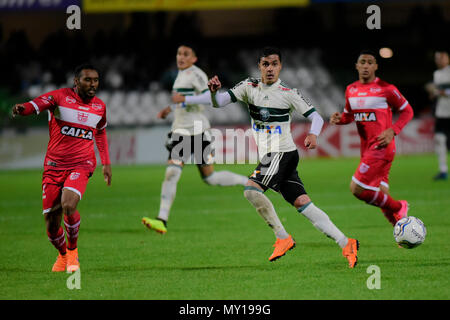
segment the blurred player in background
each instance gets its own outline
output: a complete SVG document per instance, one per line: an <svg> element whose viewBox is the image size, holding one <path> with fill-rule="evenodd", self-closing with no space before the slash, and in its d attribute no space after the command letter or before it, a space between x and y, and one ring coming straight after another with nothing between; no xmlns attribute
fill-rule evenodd
<svg viewBox="0 0 450 320"><path fill-rule="evenodd" d="M330 119L330 124L344 125L356 121L361 143L360 149L361 157L359 165L352 178L350 189L354 196L367 203L381 208L388 221L393 225L400 219L408 215L408 203L404 200L395 200L389 194L389 172L396 152L394 136L398 135L402 129L413 117L413 110L407 101L394 85L388 83L376 77L375 73L378 68L376 56L373 52L366 50L361 52L355 65L359 75L359 80L347 86L345 95L346 103L343 113L335 112ZM401 113L398 119L393 125L392 120L392 110Z"/></svg>
<svg viewBox="0 0 450 320"><path fill-rule="evenodd" d="M44 168L42 184L43 200L43 211L48 237L51 242L59 252L57 259L53 266L52 271L56 272L65 271L73 272L79 269L77 243L80 225L80 215L77 209L77 205L84 193L88 182L96 167L96 159L94 149L94 138L98 149L103 167L103 174L108 187L112 177L106 131L106 106L100 99L95 96L99 83L99 75L97 70L93 65L86 64L75 68L74 88L63 88L46 93L31 101L21 104L16 104L12 110L13 116L20 115L25 116L42 112L48 109L49 117L49 141L44 163ZM60 224L63 216L67 236L67 245L65 238L65 233Z"/></svg>
<svg viewBox="0 0 450 320"><path fill-rule="evenodd" d="M283 256L289 250L293 249L296 244L292 236L288 234L280 220L270 199L264 194L269 188L279 193L319 230L332 239L342 248L342 253L348 261L350 269L357 265L357 251L360 243L355 239L348 238L335 226L326 213L314 205L307 193L297 171L299 155L290 131L291 119L291 112L296 111L312 121L311 128L304 142L307 149L314 149L317 145L317 138L321 131L323 123L323 119L307 99L302 96L296 89L292 89L279 79L279 75L282 68L282 59L280 50L276 48L266 47L261 52L258 58L258 66L261 73L261 79L248 78L238 84L234 88L223 93L217 93L221 86L218 76L213 77L208 84L211 93L204 94L202 98L211 99L214 107L223 107L232 102L243 101L248 107L252 122L253 135L258 147L258 152L261 160L246 184L244 195L271 228L276 236L275 248L268 261L274 261ZM185 97L186 104L201 98Z"/></svg>
<svg viewBox="0 0 450 320"><path fill-rule="evenodd" d="M197 57L193 44L183 44L178 47L176 58L177 66L179 70L173 86L174 98L176 105L168 106L159 112L158 118L166 118L170 112L174 111L174 119L166 146L169 152L168 163L162 185L159 214L155 219L143 217L142 221L145 226L162 234L166 233L170 210L176 194L177 184L180 178L184 164L194 153L194 161L198 168L204 182L210 185L228 186L243 185L247 182L248 178L228 171L214 171L213 161L214 162L211 136L209 132L210 124L203 112L204 105L196 103L177 103L186 96L195 96L208 91L207 83L208 79L205 73L195 65Z"/></svg>
<svg viewBox="0 0 450 320"><path fill-rule="evenodd" d="M434 178L434 180L446 180L448 177L448 168L447 161L448 147L447 149L450 132L450 74L449 55L447 51L437 51L435 54L435 60L438 70L435 71L433 75L433 83L427 86L427 89L432 99L436 100L435 115L435 133L434 137L435 143L435 149L438 159L439 173Z"/></svg>

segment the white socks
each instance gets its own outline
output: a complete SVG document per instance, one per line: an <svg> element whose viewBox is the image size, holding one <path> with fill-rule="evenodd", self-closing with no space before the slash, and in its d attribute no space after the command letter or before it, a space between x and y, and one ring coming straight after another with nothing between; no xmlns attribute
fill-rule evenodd
<svg viewBox="0 0 450 320"><path fill-rule="evenodd" d="M158 218L163 220L167 222L168 221L169 213L171 207L176 193L177 184L182 172L182 168L178 166L170 165L166 168L165 179L162 184L160 206L160 210L158 216Z"/></svg>
<svg viewBox="0 0 450 320"><path fill-rule="evenodd" d="M247 186L244 191L244 195L255 208L260 215L273 230L277 238L284 239L289 236L276 213L271 201L257 188ZM304 206L298 209L299 212L309 219L312 224L320 231L330 238L334 239L337 244L343 249L348 243L348 238L332 223L327 214L310 202Z"/></svg>
<svg viewBox="0 0 450 320"><path fill-rule="evenodd" d="M335 240L335 241L342 249L347 245L348 239L333 223L329 218L327 214L317 207L311 202L310 202L297 210L306 217L318 230L322 232L327 236Z"/></svg>
<svg viewBox="0 0 450 320"><path fill-rule="evenodd" d="M447 159L447 138L445 134L441 133L436 133L434 137L435 143L435 151L438 157L439 170L446 173L448 172Z"/></svg>
<svg viewBox="0 0 450 320"><path fill-rule="evenodd" d="M289 235L284 228L276 213L274 208L271 202L261 191L254 187L245 187L244 195L251 204L255 207L257 211L266 222L273 230L277 238L281 239L285 239L289 237Z"/></svg>
<svg viewBox="0 0 450 320"><path fill-rule="evenodd" d="M245 176L239 175L229 171L216 171L204 179L205 182L210 185L228 186L241 185L245 185L249 179Z"/></svg>

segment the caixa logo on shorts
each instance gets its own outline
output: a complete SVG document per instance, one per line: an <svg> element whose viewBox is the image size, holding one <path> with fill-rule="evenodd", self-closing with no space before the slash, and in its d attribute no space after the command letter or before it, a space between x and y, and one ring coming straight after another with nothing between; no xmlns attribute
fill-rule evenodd
<svg viewBox="0 0 450 320"><path fill-rule="evenodd" d="M91 130L87 130L79 128L68 126L66 125L61 128L61 133L64 135L88 140L92 140L93 138L93 133Z"/></svg>
<svg viewBox="0 0 450 320"><path fill-rule="evenodd" d="M354 113L354 117L355 121L377 121L376 116L374 112L360 112L358 113Z"/></svg>

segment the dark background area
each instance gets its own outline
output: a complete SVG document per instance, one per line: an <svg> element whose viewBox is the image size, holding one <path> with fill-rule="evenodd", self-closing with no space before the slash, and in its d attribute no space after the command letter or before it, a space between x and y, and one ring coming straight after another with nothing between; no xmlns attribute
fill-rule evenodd
<svg viewBox="0 0 450 320"><path fill-rule="evenodd" d="M361 49L368 48L378 51L382 47L391 47L395 53L391 59L379 59L379 77L396 85L411 103L417 116L431 112L432 105L424 89L425 83L432 80L432 74L435 69L433 57L434 51L439 48L448 49L450 34L450 1L381 1L375 3L381 7L381 30L370 30L365 26L368 15L365 8L374 2L351 2L317 3L304 7L236 10L205 11L130 12L124 13L82 14L82 30L67 30L66 25L67 13L60 11L16 12L0 12L0 104L4 119L12 102L27 99L27 89L34 84L44 82L52 83L57 86L66 86L75 66L86 61L92 61L99 66L104 80L111 68L122 76L121 90L147 90L152 82L158 82L164 90L170 90L176 71L174 63L177 46L185 40L196 43L199 59L198 65L210 76L220 74L225 86L231 86L246 77L246 67L239 58L239 52L244 49L255 49L271 44L286 49L319 49L322 61L336 82L343 87L357 79L354 63ZM114 89L110 82L102 81L102 88Z"/></svg>

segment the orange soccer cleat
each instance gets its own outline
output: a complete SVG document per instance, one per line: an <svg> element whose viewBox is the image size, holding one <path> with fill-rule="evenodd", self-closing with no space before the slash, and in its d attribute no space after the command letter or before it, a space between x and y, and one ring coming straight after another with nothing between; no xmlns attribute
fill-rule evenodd
<svg viewBox="0 0 450 320"><path fill-rule="evenodd" d="M62 272L66 270L67 260L67 253L64 255L59 254L56 261L53 266L52 268L52 272Z"/></svg>
<svg viewBox="0 0 450 320"><path fill-rule="evenodd" d="M349 264L349 268L354 268L357 264L358 259L357 256L357 252L359 248L359 241L355 239L348 238L348 242L346 246L342 249L342 253L344 257L348 260Z"/></svg>
<svg viewBox="0 0 450 320"><path fill-rule="evenodd" d="M77 248L73 250L67 250L67 271L69 272L73 272L79 269L80 266L78 258L78 250Z"/></svg>
<svg viewBox="0 0 450 320"><path fill-rule="evenodd" d="M274 261L281 257L285 255L287 251L292 250L295 246L296 244L294 240L290 234L289 237L285 239L281 239L277 238L277 239L274 245L273 245L275 248L272 254L269 258L269 261Z"/></svg>

